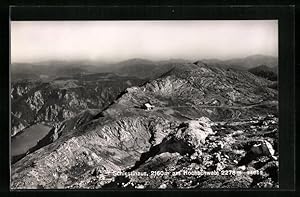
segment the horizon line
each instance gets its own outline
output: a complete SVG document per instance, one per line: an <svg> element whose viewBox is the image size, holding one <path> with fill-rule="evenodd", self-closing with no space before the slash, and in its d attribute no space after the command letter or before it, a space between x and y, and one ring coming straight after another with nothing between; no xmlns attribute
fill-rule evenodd
<svg viewBox="0 0 300 197"><path fill-rule="evenodd" d="M76 58L68 60L59 58L55 58L44 60L24 61L10 61L10 64L32 64L45 63L53 61L62 62L73 62L86 61L87 63L92 62L96 63L97 62L105 63L110 64L115 64L131 60L136 60L134 59L141 60L156 62L164 61L179 60L187 61L191 62L205 60L213 60L226 61L236 59L242 59L247 58L253 56L263 56L277 58L278 60L278 55L257 54L256 54L252 54L254 55L249 55L240 57L226 58L215 58L211 57L205 58L206 57L194 59L188 58L164 58L166 59L148 58L138 57L130 58L122 60L115 61L100 59L79 58L77 60Z"/></svg>

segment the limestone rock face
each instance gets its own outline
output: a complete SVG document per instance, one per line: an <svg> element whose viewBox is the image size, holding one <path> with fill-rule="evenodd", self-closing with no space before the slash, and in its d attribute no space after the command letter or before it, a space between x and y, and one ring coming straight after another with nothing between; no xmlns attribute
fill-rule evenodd
<svg viewBox="0 0 300 197"><path fill-rule="evenodd" d="M24 129L28 126L28 123L25 121L19 118L13 114L11 116L11 136L17 135L16 134Z"/></svg>
<svg viewBox="0 0 300 197"><path fill-rule="evenodd" d="M130 79L131 85L137 85L145 81L133 77L131 78L107 75L107 79L104 75L94 75L92 76L88 76L79 78L74 77L74 79L57 79L50 82L42 82L38 80L34 81L20 80L12 83L11 97L12 99L12 106L11 111L13 115L20 119L19 121L12 121L12 129L11 133L15 135L17 133L22 130L23 126L28 125L32 125L44 121L51 122L49 123L63 121L73 117L82 111L88 109L102 109L108 105L125 89L130 86L126 82ZM95 80L90 80L93 77Z"/></svg>

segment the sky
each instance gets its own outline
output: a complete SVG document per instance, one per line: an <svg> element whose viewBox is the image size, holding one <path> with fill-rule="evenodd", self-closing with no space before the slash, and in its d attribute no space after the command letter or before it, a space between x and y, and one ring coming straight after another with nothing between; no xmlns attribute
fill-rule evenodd
<svg viewBox="0 0 300 197"><path fill-rule="evenodd" d="M53 60L86 60L95 61L116 62L134 58L142 58L152 60L159 60L178 59L195 60L211 58L224 59L239 58L259 54L265 55L278 56L278 20L201 20L185 21L180 21L11 21L11 62L35 62Z"/></svg>

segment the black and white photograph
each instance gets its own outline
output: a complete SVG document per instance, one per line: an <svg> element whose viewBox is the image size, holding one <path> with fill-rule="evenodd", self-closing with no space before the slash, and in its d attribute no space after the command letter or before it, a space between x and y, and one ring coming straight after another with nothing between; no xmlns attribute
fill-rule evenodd
<svg viewBox="0 0 300 197"><path fill-rule="evenodd" d="M10 132L10 186L11 190L36 189L94 189L105 190L113 189L130 190L239 189L279 188L279 156L278 65L278 20L263 20L130 20L10 21Z"/></svg>

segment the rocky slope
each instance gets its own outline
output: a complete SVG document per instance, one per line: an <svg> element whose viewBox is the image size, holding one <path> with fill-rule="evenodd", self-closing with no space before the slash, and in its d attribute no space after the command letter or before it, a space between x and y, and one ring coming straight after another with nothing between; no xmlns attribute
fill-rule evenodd
<svg viewBox="0 0 300 197"><path fill-rule="evenodd" d="M274 67L272 68L265 65L260 65L260 66L253 68L249 69L249 73L250 72L260 77L262 77L272 81L277 81L278 75L278 67Z"/></svg>
<svg viewBox="0 0 300 197"><path fill-rule="evenodd" d="M11 110L12 116L11 134L13 136L28 126L41 122L56 123L68 119L85 109L100 109L105 107L121 93L125 89L133 85L139 85L145 81L132 77L122 77L109 73L103 73L101 74L77 75L70 77L58 78L55 80L48 82L43 82L39 80L35 81L21 80L12 83L11 94Z"/></svg>
<svg viewBox="0 0 300 197"><path fill-rule="evenodd" d="M209 66L200 61L193 64L184 64L171 69L159 78L151 81L141 86L127 88L125 92L118 96L116 101L104 109L91 113L84 113L65 121L50 134L47 139L52 139L35 151L12 165L11 187L15 189L28 188L135 188L139 189L148 188L227 188L278 187L278 147L277 91L268 87L271 82L247 72ZM152 110L145 110L140 107L148 101L156 107Z"/></svg>

